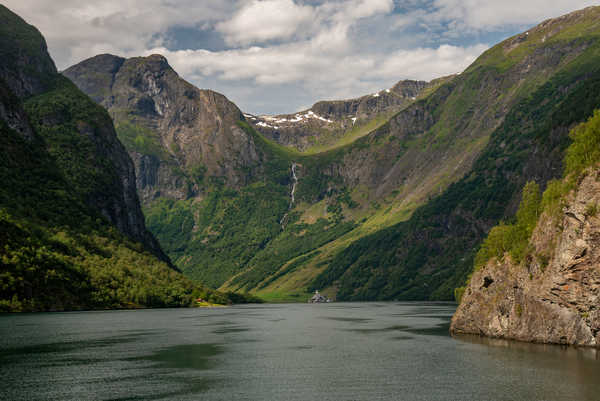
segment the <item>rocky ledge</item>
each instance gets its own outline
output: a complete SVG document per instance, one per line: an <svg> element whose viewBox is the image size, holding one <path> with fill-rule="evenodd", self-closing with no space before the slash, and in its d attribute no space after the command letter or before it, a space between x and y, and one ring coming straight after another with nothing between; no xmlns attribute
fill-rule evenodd
<svg viewBox="0 0 600 401"><path fill-rule="evenodd" d="M520 265L515 265L507 255L503 261L493 260L480 270L474 273L451 323L451 332L455 334L466 333L531 342L564 344L600 347L600 214L598 210L600 198L600 171L595 170L580 181L577 190L572 193L558 218L542 215L530 240L531 256Z"/></svg>

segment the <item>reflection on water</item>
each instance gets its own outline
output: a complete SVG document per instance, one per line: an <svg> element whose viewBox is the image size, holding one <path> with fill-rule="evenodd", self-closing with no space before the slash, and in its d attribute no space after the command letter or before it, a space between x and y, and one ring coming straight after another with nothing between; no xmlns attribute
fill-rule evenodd
<svg viewBox="0 0 600 401"><path fill-rule="evenodd" d="M213 357L224 352L221 345L215 344L193 344L191 345L178 345L159 350L151 355L134 358L130 360L146 360L155 362L151 368L191 369L200 370L208 369L215 365Z"/></svg>
<svg viewBox="0 0 600 401"><path fill-rule="evenodd" d="M10 315L0 315L0 400L303 400L597 400L600 393L600 356L597 350L522 343L471 336L449 337L448 327L455 305L446 303L335 303L318 305L257 305L212 309L185 309Z"/></svg>
<svg viewBox="0 0 600 401"><path fill-rule="evenodd" d="M548 344L540 344L523 342L484 337L475 335L460 334L454 336L457 340L469 343L502 348L504 352L509 352L515 354L525 353L528 354L536 354L536 358L542 357L548 360L554 360L561 362L570 359L579 359L583 358L598 361L600 361L600 350L596 348L583 347L563 346Z"/></svg>

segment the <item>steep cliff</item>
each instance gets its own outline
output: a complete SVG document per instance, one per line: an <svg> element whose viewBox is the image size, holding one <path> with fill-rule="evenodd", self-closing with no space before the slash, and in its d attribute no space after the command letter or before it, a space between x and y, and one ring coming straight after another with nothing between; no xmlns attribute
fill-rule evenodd
<svg viewBox="0 0 600 401"><path fill-rule="evenodd" d="M600 139L600 112L595 117L574 131L574 143L567 152L567 179L551 183L538 207L540 215L531 233L520 247L514 235L503 235L503 246L496 250L498 233L514 230L514 225L507 230L494 229L484 244L486 251L494 250L492 258L476 270L466 288L459 307L452 320L451 331L458 334L465 333L535 342L600 346L600 312L597 307L600 300L600 217L598 213L600 203L600 170L597 165ZM573 169L573 161L577 162L579 168Z"/></svg>
<svg viewBox="0 0 600 401"><path fill-rule="evenodd" d="M185 199L202 195L209 184L208 177L224 181L228 186L236 188L248 184L252 171L256 166L258 157L252 137L242 130L236 123L245 119L239 109L222 95L209 90L201 90L182 80L161 55L125 59L110 55L100 55L84 61L64 71L63 74L74 82L93 99L108 110L115 124L119 139L123 142L135 164L137 176L137 189L143 203L148 203L157 198Z"/></svg>

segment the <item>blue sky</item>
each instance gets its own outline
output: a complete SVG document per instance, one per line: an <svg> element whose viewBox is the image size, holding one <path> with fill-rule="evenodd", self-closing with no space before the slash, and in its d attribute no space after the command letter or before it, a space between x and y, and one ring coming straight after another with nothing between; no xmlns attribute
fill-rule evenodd
<svg viewBox="0 0 600 401"><path fill-rule="evenodd" d="M209 88L225 94L244 111L257 114L289 113L308 107L318 100L349 98L389 88L400 79L429 79L462 71L489 46L547 19L597 3L585 0L350 0L107 0L100 1L66 0L4 0L5 5L39 28L48 41L50 51L60 70L99 53L110 53L128 57L156 53L163 54L180 75L200 88Z"/></svg>

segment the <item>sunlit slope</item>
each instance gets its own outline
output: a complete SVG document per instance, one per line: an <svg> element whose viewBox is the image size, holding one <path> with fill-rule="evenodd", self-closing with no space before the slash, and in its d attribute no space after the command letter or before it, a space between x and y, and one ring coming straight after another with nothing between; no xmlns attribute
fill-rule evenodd
<svg viewBox="0 0 600 401"><path fill-rule="evenodd" d="M427 166L417 171L423 182L403 190L405 196L384 197L373 217L339 239L322 246L312 253L305 253L278 268L274 274L253 289L259 293L278 292L294 292L296 288L322 288L328 286L342 290L342 298L358 299L399 298L422 299L430 296L447 299L451 297L451 286L446 287L442 282L455 280L460 274L462 263L468 260L490 221L511 215L515 187L510 181L525 179L514 173L490 189L481 175L481 166L498 164L523 168L523 153L531 152L540 156L529 161L525 175L552 176L559 168L553 154L559 155L565 140L563 127L585 118L596 98L593 86L589 87L596 71L597 9L589 10L543 24L527 33L512 38L489 50L461 75L422 101L422 105L430 105L437 101L443 104L430 113L432 120L437 117L428 130L404 139L403 143L414 156L412 166L418 165L417 158L436 154L440 162L428 164L439 169L436 174L426 175ZM369 222L378 216L380 221L377 229L396 223L398 214L414 209L415 204L424 204L410 220L358 242L344 251L348 243L369 233ZM538 130L550 126L552 141L542 137L532 140L517 136L516 140L522 148L508 148L498 138L510 138L518 133ZM476 205L488 204L486 209L461 210L465 221L450 208L460 200L463 192ZM470 169L469 176L447 190L447 185L460 175L463 163ZM386 126L372 136L391 138L394 132ZM235 277L226 285L235 289L247 272ZM546 161L538 152L541 146L547 147ZM570 110L566 117L555 113L558 108ZM369 136L371 146L365 148L372 152L378 143ZM500 172L485 168L485 175L494 176ZM569 88L570 97L562 98L565 88ZM489 194L487 199L479 199L479 192ZM318 272L323 272L315 282L309 282ZM442 193L428 203L426 197ZM392 273L400 278L389 284ZM504 155L498 159L489 159L499 152ZM444 227L443 221L453 222L454 226ZM438 191L431 190L432 183L437 184ZM359 194L361 187L356 186L353 193ZM508 121L498 117L508 113ZM452 154L451 163L443 163ZM381 276L377 285L376 276Z"/></svg>
<svg viewBox="0 0 600 401"><path fill-rule="evenodd" d="M268 132L255 130L260 121L273 126L282 122L253 119L248 115L230 114L227 137L245 146L223 146L204 170L201 157L196 169L173 170L185 189L174 194L160 183L161 175L138 174L138 184L149 196L144 206L148 225L172 259L188 276L221 288L254 291L274 299L299 294L299 299L314 288L326 288L340 299L447 299L484 234L498 219L511 217L521 180L534 175L550 179L560 168L560 158L568 126L587 117L589 103L595 103L597 94L594 88L597 61L598 8L592 8L556 19L509 39L487 51L462 74L437 81L394 109L378 109L362 124L357 120L354 127L343 106L339 115L351 125L326 141L309 143L306 147L278 139ZM185 131L190 143L181 154L160 127L166 123L155 113L156 125L138 133L128 150L141 161L150 160L150 151L135 146L160 137L159 148L176 159L186 153L198 155L212 146L203 139L211 136L200 128ZM324 105L310 117L311 123L337 121ZM213 105L189 101L190 107L207 107L203 114L214 115ZM366 96L367 103L385 97L384 93ZM180 121L195 121L186 111L178 115ZM152 97L155 104L160 103L160 94L137 94ZM322 136L317 126L310 135ZM285 120L300 118L290 114Z"/></svg>

